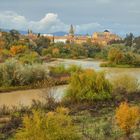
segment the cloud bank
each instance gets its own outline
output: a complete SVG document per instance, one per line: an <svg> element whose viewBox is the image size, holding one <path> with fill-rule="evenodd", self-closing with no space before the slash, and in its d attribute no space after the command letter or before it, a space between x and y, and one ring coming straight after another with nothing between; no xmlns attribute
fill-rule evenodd
<svg viewBox="0 0 140 140"><path fill-rule="evenodd" d="M48 13L41 19L37 21L28 20L27 18L23 16L18 14L15 12L9 11L5 11L7 12L1 12L0 15L0 28L11 29L23 30L32 29L34 32L49 33L60 31L64 31L68 32L69 28L70 25L66 24L60 20L57 14L53 13ZM102 27L99 23L96 22L91 23L78 25L74 25L74 26L76 33L92 33L94 29L95 30L99 30L103 29L103 25Z"/></svg>

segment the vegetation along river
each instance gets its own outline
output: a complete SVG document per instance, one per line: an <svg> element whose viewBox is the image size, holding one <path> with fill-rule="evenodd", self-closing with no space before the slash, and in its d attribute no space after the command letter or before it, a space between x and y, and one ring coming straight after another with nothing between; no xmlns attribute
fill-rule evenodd
<svg viewBox="0 0 140 140"><path fill-rule="evenodd" d="M105 71L107 76L107 78L111 78L115 76L121 75L125 75L125 74L134 76L135 77L140 81L140 68L104 68L100 67L100 65L101 61L85 60L71 60L67 59L63 60L64 59L59 59L56 61L54 61L46 64L47 66L54 65L64 64L66 67L72 64L80 65L83 68L89 68L94 69L98 71ZM33 99L34 100L39 100L43 102L45 101L44 98L45 97L47 93L46 93L45 89L34 89L30 90L14 91L13 92L5 93L1 93L0 96L0 106L6 105L7 106L12 107L12 106L27 105L25 106L31 105ZM67 86L59 86L52 89L51 90L56 100L61 100L62 97Z"/></svg>

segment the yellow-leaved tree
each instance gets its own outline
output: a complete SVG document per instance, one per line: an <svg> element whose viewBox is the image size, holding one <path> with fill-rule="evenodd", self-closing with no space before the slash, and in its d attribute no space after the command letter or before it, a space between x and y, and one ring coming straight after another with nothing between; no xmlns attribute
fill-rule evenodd
<svg viewBox="0 0 140 140"><path fill-rule="evenodd" d="M78 134L76 133L76 129L72 122L72 120L70 116L68 115L69 111L67 108L64 108L60 107L62 108L57 108L55 112L50 112L46 114L46 113L39 110L40 111L33 111L31 116L27 116L27 114L23 119L23 127L18 130L14 138L17 140L80 140L80 138Z"/></svg>

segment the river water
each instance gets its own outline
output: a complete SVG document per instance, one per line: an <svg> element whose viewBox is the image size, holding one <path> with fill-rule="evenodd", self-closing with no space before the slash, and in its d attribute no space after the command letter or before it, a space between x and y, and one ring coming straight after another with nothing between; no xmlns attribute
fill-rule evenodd
<svg viewBox="0 0 140 140"><path fill-rule="evenodd" d="M115 76L122 75L131 75L135 77L140 81L140 68L101 68L100 65L101 62L100 61L88 60L71 60L67 59L63 60L64 59L57 59L59 60L55 61L45 64L48 66L55 66L61 64L65 65L66 67L74 64L77 65L81 66L83 68L89 68L93 69L97 71L105 71L107 75L107 78L111 78ZM46 89L33 89L31 90L16 91L7 93L1 93L0 96L0 106L1 106L5 105L10 107L15 106L23 105L28 106L32 104L32 100L39 100L43 102L45 101L44 97L45 97L47 93L45 90ZM64 92L65 91L67 86L58 86L51 90L52 94L54 94L55 99L57 100L61 100L62 97Z"/></svg>

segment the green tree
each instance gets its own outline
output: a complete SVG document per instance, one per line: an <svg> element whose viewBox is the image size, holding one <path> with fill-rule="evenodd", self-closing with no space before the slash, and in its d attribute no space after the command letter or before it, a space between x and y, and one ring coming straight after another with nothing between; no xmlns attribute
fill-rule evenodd
<svg viewBox="0 0 140 140"><path fill-rule="evenodd" d="M134 38L134 36L131 32L130 34L127 34L125 40L124 38L125 42L125 45L131 47L132 47Z"/></svg>
<svg viewBox="0 0 140 140"><path fill-rule="evenodd" d="M2 37L6 43L5 46L6 49L11 49L9 48L13 45L16 45L20 38L20 33L16 30L11 30L8 32L3 32L3 36Z"/></svg>
<svg viewBox="0 0 140 140"><path fill-rule="evenodd" d="M140 35L138 38L137 36L134 40L134 52L139 53L140 55Z"/></svg>
<svg viewBox="0 0 140 140"><path fill-rule="evenodd" d="M36 39L38 40L35 40L36 46L34 46L34 50L37 51L41 56L42 49L44 48L48 48L50 44L50 40L47 38L43 36L41 36Z"/></svg>
<svg viewBox="0 0 140 140"><path fill-rule="evenodd" d="M69 34L69 35L74 36L74 29L72 24L70 27Z"/></svg>

